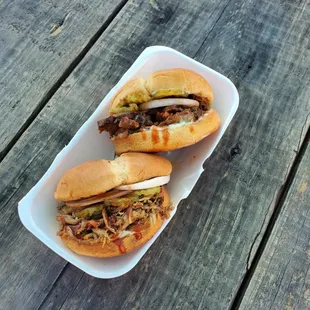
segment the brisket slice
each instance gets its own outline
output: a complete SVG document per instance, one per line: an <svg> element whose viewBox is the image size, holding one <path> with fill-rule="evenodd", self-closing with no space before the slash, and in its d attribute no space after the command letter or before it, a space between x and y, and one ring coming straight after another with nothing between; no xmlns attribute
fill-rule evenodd
<svg viewBox="0 0 310 310"><path fill-rule="evenodd" d="M193 107L179 106L175 105L162 108L151 109L146 111L134 112L124 114L117 116L111 116L107 118L98 121L98 127L100 132L105 131L109 132L111 137L118 135L120 137L125 138L129 134L140 131L144 128L154 125L157 126L166 126L184 121L185 122L193 122L198 120L206 112L202 109L197 107Z"/></svg>
<svg viewBox="0 0 310 310"><path fill-rule="evenodd" d="M131 133L140 128L143 128L147 126L152 126L154 122L151 120L151 116L146 114L146 112L133 112L115 116L111 116L107 118L98 121L98 127L100 132L105 131L109 132L111 137L119 133L125 132L124 128Z"/></svg>
<svg viewBox="0 0 310 310"><path fill-rule="evenodd" d="M118 125L120 128L129 129L135 129L140 127L140 124L134 120L131 120L131 119L127 117L129 116L126 116L122 117Z"/></svg>
<svg viewBox="0 0 310 310"><path fill-rule="evenodd" d="M197 110L197 113L196 111L194 112L189 109L186 109L181 112L176 112L178 113L168 115L168 117L158 125L161 126L166 126L177 123L180 123L181 121L186 122L191 122L197 120L203 113L201 110ZM202 112L200 113L199 113L200 111Z"/></svg>

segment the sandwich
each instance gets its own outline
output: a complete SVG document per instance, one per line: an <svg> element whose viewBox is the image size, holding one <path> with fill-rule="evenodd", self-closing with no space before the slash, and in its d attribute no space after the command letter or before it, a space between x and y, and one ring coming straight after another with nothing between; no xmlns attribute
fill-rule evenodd
<svg viewBox="0 0 310 310"><path fill-rule="evenodd" d="M146 78L139 78L128 82L116 94L111 104L109 117L98 121L98 128L100 132L107 131L115 147L115 153L120 154L126 152L161 152L170 151L194 144L218 129L220 122L219 114L212 108L213 92L211 87L206 79L194 72L186 69L178 68L154 72Z"/></svg>
<svg viewBox="0 0 310 310"><path fill-rule="evenodd" d="M60 225L58 233L64 243L73 251L82 255L97 257L111 257L127 253L140 246L150 239L156 233L163 223L164 219L169 217L172 209L167 191L164 186L169 182L172 165L168 160L158 155L138 153L133 153L123 154L113 160L95 160L86 162L67 171L59 181L54 195L57 200L63 202L58 208L57 220Z"/></svg>

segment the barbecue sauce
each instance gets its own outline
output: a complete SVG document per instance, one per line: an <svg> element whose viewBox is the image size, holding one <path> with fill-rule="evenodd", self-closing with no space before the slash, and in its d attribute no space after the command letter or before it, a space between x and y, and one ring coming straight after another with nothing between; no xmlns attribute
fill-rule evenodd
<svg viewBox="0 0 310 310"><path fill-rule="evenodd" d="M134 235L137 241L138 240L142 239L142 233L134 233Z"/></svg>
<svg viewBox="0 0 310 310"><path fill-rule="evenodd" d="M125 254L126 253L126 249L123 244L122 239L118 239L114 240L114 242L118 247L121 254Z"/></svg>
<svg viewBox="0 0 310 310"><path fill-rule="evenodd" d="M163 133L163 138L165 147L168 143L170 134L168 130L164 130Z"/></svg>
<svg viewBox="0 0 310 310"><path fill-rule="evenodd" d="M142 239L141 226L139 223L136 223L133 228L135 238L137 239L135 240L139 240Z"/></svg>
<svg viewBox="0 0 310 310"><path fill-rule="evenodd" d="M147 134L143 131L141 132L142 138L144 141L147 139Z"/></svg>
<svg viewBox="0 0 310 310"><path fill-rule="evenodd" d="M152 128L152 141L154 144L158 144L159 142L159 137L158 130L156 128Z"/></svg>

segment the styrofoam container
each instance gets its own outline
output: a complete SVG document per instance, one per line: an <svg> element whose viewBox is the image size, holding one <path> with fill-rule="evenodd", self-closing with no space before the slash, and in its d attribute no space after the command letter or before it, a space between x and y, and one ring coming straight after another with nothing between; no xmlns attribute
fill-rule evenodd
<svg viewBox="0 0 310 310"><path fill-rule="evenodd" d="M123 275L135 266L167 225L176 211L180 201L188 196L203 170L203 163L212 153L225 131L237 109L239 101L238 93L232 82L221 74L170 48L159 46L154 46L145 49L117 84L106 96L93 114L78 131L67 146L58 154L49 169L41 179L19 203L18 210L21 221L27 229L56 253L71 263L92 276L100 278L111 278ZM86 161L100 158L109 159L114 159L114 149L107 133L98 134L97 121L108 116L108 112L111 101L117 91L128 81L137 77L145 77L155 71L170 68L184 68L192 70L206 78L212 86L214 93L214 102L213 106L219 114L221 119L221 125L218 130L195 145L175 151L162 154L172 162L174 169L167 187L173 204L175 208L170 219L166 220L154 237L141 247L127 254L113 258L92 258L76 254L66 247L57 235L58 225L56 218L58 202L54 198L53 194L57 183L63 174L70 168Z"/></svg>

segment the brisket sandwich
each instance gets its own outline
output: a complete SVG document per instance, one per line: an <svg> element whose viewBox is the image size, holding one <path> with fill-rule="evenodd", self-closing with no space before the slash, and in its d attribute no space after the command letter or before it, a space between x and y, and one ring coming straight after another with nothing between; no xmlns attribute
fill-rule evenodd
<svg viewBox="0 0 310 310"><path fill-rule="evenodd" d="M220 119L217 113L211 106L213 99L213 92L211 86L203 77L192 71L178 68L154 72L145 79L141 78L130 81L122 87L113 99L110 109L110 117L98 121L99 132L107 131L115 147L116 154L127 152L158 152L175 150L195 143L217 130L220 123Z"/></svg>
<svg viewBox="0 0 310 310"><path fill-rule="evenodd" d="M75 167L67 171L58 183L55 195L56 199L63 202L62 206L58 207L59 212L57 216L60 227L58 234L62 240L70 249L79 254L97 257L111 257L127 253L140 246L152 237L161 226L164 219L170 216L171 207L168 193L164 187L169 180L172 167L168 160L158 155L138 153L126 153L112 161L104 160L90 161Z"/></svg>

